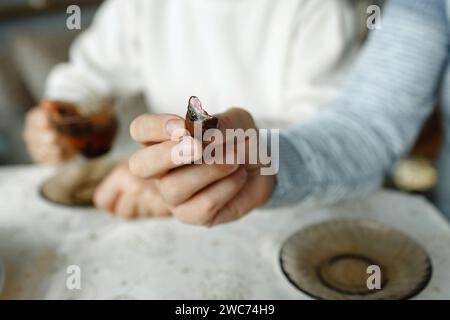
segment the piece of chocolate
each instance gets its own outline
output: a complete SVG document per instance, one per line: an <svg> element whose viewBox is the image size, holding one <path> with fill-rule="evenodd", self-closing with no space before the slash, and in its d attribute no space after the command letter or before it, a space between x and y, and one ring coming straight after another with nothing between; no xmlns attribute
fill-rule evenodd
<svg viewBox="0 0 450 320"><path fill-rule="evenodd" d="M210 129L214 129L218 128L218 118L210 115L203 109L201 101L195 96L191 96L189 100L187 110L185 121L186 125L186 128L193 137L195 132L194 128L197 127L201 128L202 137L206 130Z"/></svg>

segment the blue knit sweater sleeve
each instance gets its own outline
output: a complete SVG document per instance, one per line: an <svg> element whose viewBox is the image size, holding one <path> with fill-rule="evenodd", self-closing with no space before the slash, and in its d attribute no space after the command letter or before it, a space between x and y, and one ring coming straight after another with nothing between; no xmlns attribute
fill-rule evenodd
<svg viewBox="0 0 450 320"><path fill-rule="evenodd" d="M423 122L431 110L441 77L447 64L449 38L447 16L447 5L445 0L391 0L383 10L382 17L382 28L371 32L369 39L342 94L328 109L306 123L280 133L279 170L276 189L267 207L277 207L293 204L309 198L314 198L323 202L332 202L357 194L364 193L378 186L393 163L409 149L417 136Z"/></svg>

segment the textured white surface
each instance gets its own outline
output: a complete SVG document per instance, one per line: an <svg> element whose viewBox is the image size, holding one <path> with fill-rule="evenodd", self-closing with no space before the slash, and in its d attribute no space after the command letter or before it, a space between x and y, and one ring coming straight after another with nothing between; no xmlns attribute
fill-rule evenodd
<svg viewBox="0 0 450 320"><path fill-rule="evenodd" d="M363 200L344 203L329 209L316 209L296 208L273 211L257 211L238 222L211 229L187 226L172 219L153 219L130 222L119 220L93 210L67 208L48 204L39 197L37 190L39 185L52 170L36 167L18 167L0 169L0 254L6 266L5 289L2 298L90 299L161 299L245 298L270 299L309 299L305 295L295 289L284 277L278 265L278 255L281 244L294 231L309 224L331 218L346 217L363 217L378 220L403 231L419 241L428 251L433 262L433 276L428 286L417 298L422 299L450 298L450 229L448 224L433 207L421 198L383 191ZM79 265L82 272L82 289L70 291L66 287L66 268L70 265Z"/></svg>

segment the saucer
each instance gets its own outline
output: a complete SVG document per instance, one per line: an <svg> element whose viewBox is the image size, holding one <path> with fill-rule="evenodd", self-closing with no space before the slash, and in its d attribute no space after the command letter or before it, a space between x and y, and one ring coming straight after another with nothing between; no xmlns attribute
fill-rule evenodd
<svg viewBox="0 0 450 320"><path fill-rule="evenodd" d="M430 258L424 248L413 239L401 232L371 220L348 219L350 220L333 220L310 226L295 233L286 240L280 252L280 261L283 272L291 283L300 290L315 298L322 299L365 300L388 299L408 299L413 297L421 291L428 283L431 277L432 269Z"/></svg>
<svg viewBox="0 0 450 320"><path fill-rule="evenodd" d="M93 206L93 196L96 188L109 172L114 169L118 162L113 160L105 159L98 159L80 163L74 162L62 167L61 170L44 182L40 191L42 197L51 202L62 205L71 206Z"/></svg>

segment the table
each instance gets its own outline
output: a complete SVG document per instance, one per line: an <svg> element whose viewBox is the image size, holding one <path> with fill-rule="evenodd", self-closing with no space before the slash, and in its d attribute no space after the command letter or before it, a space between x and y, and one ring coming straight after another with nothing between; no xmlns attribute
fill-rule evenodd
<svg viewBox="0 0 450 320"><path fill-rule="evenodd" d="M196 299L310 299L306 295L294 288L284 277L278 263L278 254L283 241L296 230L310 224L332 218L357 217L371 218L403 231L421 243L429 253L434 265L433 277L427 288L418 295L416 299L431 299L450 298L450 226L436 209L423 198L389 191L380 191L364 199L345 202L330 208L307 208L303 206L271 211L257 210L240 221L211 229L184 225L171 218L134 221L124 221L92 209L70 208L50 204L41 199L37 191L39 184L54 171L49 168L34 166L0 168L0 254L6 266L5 290L0 298L9 299ZM81 273L81 290L67 290L68 266L79 266Z"/></svg>

